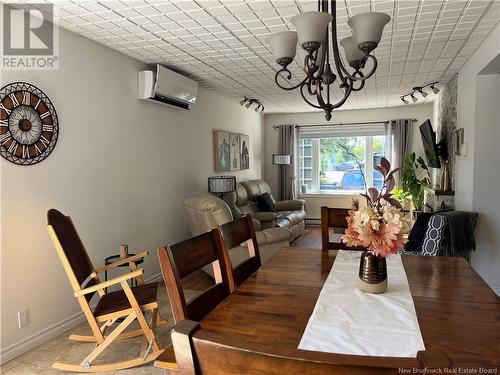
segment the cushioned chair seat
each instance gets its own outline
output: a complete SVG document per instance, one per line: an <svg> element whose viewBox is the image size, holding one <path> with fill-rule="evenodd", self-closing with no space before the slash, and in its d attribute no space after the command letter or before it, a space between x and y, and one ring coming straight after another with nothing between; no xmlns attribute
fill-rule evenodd
<svg viewBox="0 0 500 375"><path fill-rule="evenodd" d="M100 316L126 309L131 307L131 306L123 290L112 292L110 292L102 296L94 310L94 316ZM136 298L139 305L143 305L155 302L157 295L157 289L158 283L154 282L131 288Z"/></svg>

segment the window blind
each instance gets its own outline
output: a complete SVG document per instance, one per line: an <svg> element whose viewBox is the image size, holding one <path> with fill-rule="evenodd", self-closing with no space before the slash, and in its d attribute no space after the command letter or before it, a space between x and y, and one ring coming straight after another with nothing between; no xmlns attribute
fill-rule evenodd
<svg viewBox="0 0 500 375"><path fill-rule="evenodd" d="M333 125L303 126L299 127L299 138L323 138L343 136L368 136L385 135L385 125L384 121L379 123L361 124L351 124Z"/></svg>

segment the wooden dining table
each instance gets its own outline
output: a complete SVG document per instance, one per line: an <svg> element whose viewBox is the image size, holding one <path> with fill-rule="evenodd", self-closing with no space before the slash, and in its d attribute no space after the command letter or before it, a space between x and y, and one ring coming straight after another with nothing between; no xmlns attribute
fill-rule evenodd
<svg viewBox="0 0 500 375"><path fill-rule="evenodd" d="M330 354L297 349L324 283L332 267L337 252L303 248L285 248L280 250L262 267L200 322L201 328L263 348L278 348L293 357L311 360L327 360ZM426 350L446 353L453 367L495 369L500 366L500 299L463 258L446 257L402 256L402 258Z"/></svg>

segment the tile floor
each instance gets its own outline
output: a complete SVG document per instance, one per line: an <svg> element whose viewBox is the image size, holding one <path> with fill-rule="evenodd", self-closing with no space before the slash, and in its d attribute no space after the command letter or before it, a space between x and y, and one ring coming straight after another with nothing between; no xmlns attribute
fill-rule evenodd
<svg viewBox="0 0 500 375"><path fill-rule="evenodd" d="M77 327L63 334L4 364L0 368L0 373L8 375L37 375L60 374L75 374L71 372L62 371L51 368L51 364L56 361L68 363L79 363L93 348L95 344L78 342L67 340L70 333L90 334L90 330L87 323L83 323ZM136 357L140 350L142 337L130 339L113 343L94 363L106 363L126 360ZM158 301L162 318L168 320L167 324L157 329L158 344L161 348L170 346L170 333L173 323L169 302L164 286L160 285L158 291ZM122 375L137 374L163 374L162 370L154 367L153 362L142 366L120 371L100 373L105 375L118 374ZM185 290L187 300L194 298L200 291L193 290ZM137 327L131 325L130 330Z"/></svg>

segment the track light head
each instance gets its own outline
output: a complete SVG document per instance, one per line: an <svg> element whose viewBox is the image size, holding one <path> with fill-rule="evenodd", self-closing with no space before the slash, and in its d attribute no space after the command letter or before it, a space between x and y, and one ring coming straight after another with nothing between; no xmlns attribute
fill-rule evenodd
<svg viewBox="0 0 500 375"><path fill-rule="evenodd" d="M418 98L413 94L411 94L411 98L413 102L414 103L418 101Z"/></svg>
<svg viewBox="0 0 500 375"><path fill-rule="evenodd" d="M419 90L419 91L423 98L427 97L428 95L428 93L422 90Z"/></svg>
<svg viewBox="0 0 500 375"><path fill-rule="evenodd" d="M438 94L440 91L438 88L433 85L431 85L431 88L434 94Z"/></svg>
<svg viewBox="0 0 500 375"><path fill-rule="evenodd" d="M404 96L400 98L402 102L406 105L410 104L409 103L409 102Z"/></svg>
<svg viewBox="0 0 500 375"><path fill-rule="evenodd" d="M260 100L256 98L249 98L245 96L240 102L241 105L248 109L254 104L257 106L254 108L255 112L263 112L264 110L264 106Z"/></svg>

